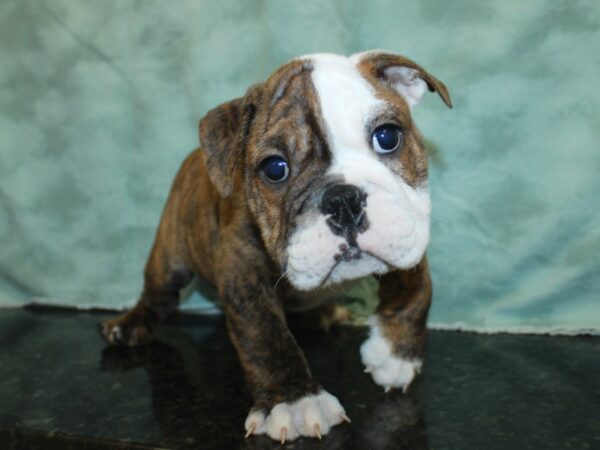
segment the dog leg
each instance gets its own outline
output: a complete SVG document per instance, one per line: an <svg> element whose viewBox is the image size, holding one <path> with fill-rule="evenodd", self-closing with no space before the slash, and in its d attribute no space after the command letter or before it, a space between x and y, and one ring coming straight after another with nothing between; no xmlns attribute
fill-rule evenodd
<svg viewBox="0 0 600 450"><path fill-rule="evenodd" d="M113 344L132 346L140 345L150 339L155 328L173 311L177 308L179 301L179 291L191 281L192 273L180 264L170 253L162 238L163 234L160 230L145 269L144 286L140 299L133 309L119 317L103 322L101 326L101 333L107 341Z"/></svg>
<svg viewBox="0 0 600 450"><path fill-rule="evenodd" d="M263 243L250 230L238 230L226 234L237 238L228 240L221 249L217 273L219 295L226 319L229 335L236 349L254 400L254 405L247 418L245 425L247 436L266 433L272 438L282 442L292 440L300 436L320 437L328 433L329 429L345 420L345 411L335 397L324 390L312 377L304 355L287 326L282 304L275 294L271 282L270 262L261 247Z"/></svg>
<svg viewBox="0 0 600 450"><path fill-rule="evenodd" d="M375 382L387 391L393 388L401 388L405 393L414 378L421 370L424 352L426 332L426 321L431 299L432 290L429 270L427 261L425 257L415 268L403 271L394 271L382 276L379 289L380 302L375 315L369 319L371 328L369 337L361 346L362 361L366 368L365 372L370 372Z"/></svg>

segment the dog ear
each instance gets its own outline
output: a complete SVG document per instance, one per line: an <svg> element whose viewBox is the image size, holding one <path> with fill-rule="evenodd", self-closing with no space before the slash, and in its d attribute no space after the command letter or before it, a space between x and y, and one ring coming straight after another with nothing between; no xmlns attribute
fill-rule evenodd
<svg viewBox="0 0 600 450"><path fill-rule="evenodd" d="M365 73L386 83L399 93L407 102L411 108L418 104L426 89L437 92L447 106L452 109L452 102L448 91L445 85L439 80L412 61L402 56L381 51L370 51L352 55L351 57L359 69Z"/></svg>
<svg viewBox="0 0 600 450"><path fill-rule="evenodd" d="M251 125L256 113L259 96L260 84L250 88L245 96L225 103L211 110L200 120L199 131L201 147L205 154L205 159L209 178L221 196L225 198L231 194L233 188L235 172L238 163L243 156Z"/></svg>

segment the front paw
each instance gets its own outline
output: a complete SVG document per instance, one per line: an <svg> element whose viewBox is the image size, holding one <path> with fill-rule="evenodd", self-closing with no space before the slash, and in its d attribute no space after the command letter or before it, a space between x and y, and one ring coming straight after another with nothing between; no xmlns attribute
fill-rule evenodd
<svg viewBox="0 0 600 450"><path fill-rule="evenodd" d="M310 394L290 403L285 402L276 404L267 414L264 410L251 410L245 421L246 437L255 434L266 434L273 439L284 443L295 439L300 436L315 437L320 439L329 432L332 427L344 421L350 422L337 398L322 389L317 395Z"/></svg>
<svg viewBox="0 0 600 450"><path fill-rule="evenodd" d="M422 360L418 358L408 359L394 354L388 340L382 336L376 320L371 320L371 329L369 338L363 343L360 349L361 357L363 363L366 367L365 372L371 373L373 380L387 392L393 388L400 388L405 394L416 375L420 373L422 365Z"/></svg>

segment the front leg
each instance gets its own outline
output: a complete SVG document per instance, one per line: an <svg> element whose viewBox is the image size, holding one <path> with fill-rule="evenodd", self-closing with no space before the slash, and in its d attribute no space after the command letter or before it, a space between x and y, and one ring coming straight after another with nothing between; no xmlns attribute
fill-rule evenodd
<svg viewBox="0 0 600 450"><path fill-rule="evenodd" d="M218 289L230 337L236 349L254 400L254 405L244 423L247 435L266 433L272 438L283 442L294 439L301 435L320 438L332 427L347 419L343 408L335 397L327 392L313 380L305 358L286 324L283 309L272 288L270 263L262 250L262 243L247 230L239 230L235 233L228 233L227 245L222 248L218 271Z"/></svg>
<svg viewBox="0 0 600 450"><path fill-rule="evenodd" d="M414 378L421 370L424 352L426 332L426 320L431 301L432 290L429 269L426 256L415 268L403 271L393 271L381 277L379 290L380 302L375 315L369 321L371 329L369 338L361 345L361 356L367 372L370 372L375 382L387 391L393 388L401 388L405 393Z"/></svg>

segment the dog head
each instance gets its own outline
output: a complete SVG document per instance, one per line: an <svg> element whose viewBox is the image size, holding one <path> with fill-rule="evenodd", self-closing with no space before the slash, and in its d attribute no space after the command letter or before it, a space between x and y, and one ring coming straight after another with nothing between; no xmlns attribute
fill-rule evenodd
<svg viewBox="0 0 600 450"><path fill-rule="evenodd" d="M373 50L346 57L330 54L309 55L295 59L281 67L266 81L250 88L244 97L231 101L209 112L200 122L200 136L210 179L222 197L241 196L261 234L266 249L293 286L302 290L309 290L372 274L413 267L423 258L429 239L430 201L427 184L428 167L426 150L409 113L427 90L436 91L450 108L451 101L445 85L413 62L401 56Z"/></svg>

